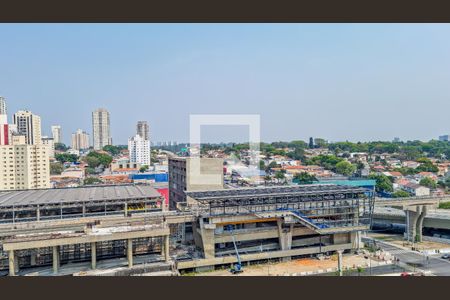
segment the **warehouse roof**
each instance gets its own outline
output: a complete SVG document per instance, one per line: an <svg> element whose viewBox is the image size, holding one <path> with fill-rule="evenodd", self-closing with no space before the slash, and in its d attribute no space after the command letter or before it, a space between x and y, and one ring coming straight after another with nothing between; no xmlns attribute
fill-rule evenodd
<svg viewBox="0 0 450 300"><path fill-rule="evenodd" d="M154 188L142 185L111 185L109 186L94 186L56 189L44 189L17 191L6 191L0 192L0 207L15 206L39 205L63 203L107 201L118 201L130 199L140 199L157 198L161 196Z"/></svg>

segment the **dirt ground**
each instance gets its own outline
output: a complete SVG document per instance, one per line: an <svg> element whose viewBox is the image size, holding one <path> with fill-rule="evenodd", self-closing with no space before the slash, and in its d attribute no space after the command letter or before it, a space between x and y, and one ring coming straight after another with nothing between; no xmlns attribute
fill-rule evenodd
<svg viewBox="0 0 450 300"><path fill-rule="evenodd" d="M394 234L378 233L369 233L368 236L384 241L404 247L408 247L408 243L404 240L403 235ZM419 242L413 245L419 249L424 250L430 250L439 249L450 248L450 245L448 244L441 243L428 241L422 241L424 242ZM410 244L409 247L411 246Z"/></svg>
<svg viewBox="0 0 450 300"><path fill-rule="evenodd" d="M245 272L232 276L278 276L310 271L325 270L329 268L337 268L337 254L328 259L322 260L308 258L293 260L288 262L272 263L257 265L252 265L248 266L244 263L243 267ZM361 255L347 254L349 255L343 255L343 263L344 267L355 267L359 265L363 266L367 266L367 260ZM230 276L230 272L227 268L226 270L218 270L209 272L194 274L197 276Z"/></svg>

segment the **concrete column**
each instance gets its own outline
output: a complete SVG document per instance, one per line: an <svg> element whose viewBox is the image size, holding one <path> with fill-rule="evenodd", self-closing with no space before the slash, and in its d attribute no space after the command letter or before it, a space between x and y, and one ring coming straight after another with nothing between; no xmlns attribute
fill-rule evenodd
<svg viewBox="0 0 450 300"><path fill-rule="evenodd" d="M289 224L289 228L283 228L283 222L280 218L277 222L279 238L280 249L283 250L290 250L292 245L292 240L293 224Z"/></svg>
<svg viewBox="0 0 450 300"><path fill-rule="evenodd" d="M96 269L96 242L91 242L91 267L92 269Z"/></svg>
<svg viewBox="0 0 450 300"><path fill-rule="evenodd" d="M124 203L124 216L127 217L128 215L128 208L127 203Z"/></svg>
<svg viewBox="0 0 450 300"><path fill-rule="evenodd" d="M86 208L85 204L83 204L82 209L82 216L85 217L86 213Z"/></svg>
<svg viewBox="0 0 450 300"><path fill-rule="evenodd" d="M30 264L31 266L35 266L36 265L37 255L37 250L32 250L30 256Z"/></svg>
<svg viewBox="0 0 450 300"><path fill-rule="evenodd" d="M200 218L200 226L202 245L203 250L205 259L206 258L214 258L215 256L215 228L216 228L215 224L212 224L204 223L203 218Z"/></svg>
<svg viewBox="0 0 450 300"><path fill-rule="evenodd" d="M14 250L9 250L8 254L9 262L9 276L14 276L16 275L16 271L18 271L18 267L16 263L17 259L16 259Z"/></svg>
<svg viewBox="0 0 450 300"><path fill-rule="evenodd" d="M407 210L405 211L407 220L406 231L406 235L407 241L414 242L416 241L417 230L417 222L419 217L421 213L421 206L417 206L415 210Z"/></svg>
<svg viewBox="0 0 450 300"><path fill-rule="evenodd" d="M36 217L37 221L40 221L40 209L38 205L36 212Z"/></svg>
<svg viewBox="0 0 450 300"><path fill-rule="evenodd" d="M132 239L128 239L127 242L127 250L128 266L130 269L133 265L133 246Z"/></svg>
<svg viewBox="0 0 450 300"><path fill-rule="evenodd" d="M425 217L427 213L427 206L423 205L425 206L422 206L422 210L418 218L416 225L416 237L417 237L416 241L418 242L422 242L422 238L423 222Z"/></svg>
<svg viewBox="0 0 450 300"><path fill-rule="evenodd" d="M167 235L165 236L164 237L164 251L165 261L168 262L169 262L170 258L169 251L170 251L169 240L169 236Z"/></svg>
<svg viewBox="0 0 450 300"><path fill-rule="evenodd" d="M59 250L59 246L53 246L53 273L56 274L58 273L60 263Z"/></svg>
<svg viewBox="0 0 450 300"><path fill-rule="evenodd" d="M343 252L342 250L338 250L337 252L338 256L338 268L339 276L342 276L343 274L343 258L342 256Z"/></svg>

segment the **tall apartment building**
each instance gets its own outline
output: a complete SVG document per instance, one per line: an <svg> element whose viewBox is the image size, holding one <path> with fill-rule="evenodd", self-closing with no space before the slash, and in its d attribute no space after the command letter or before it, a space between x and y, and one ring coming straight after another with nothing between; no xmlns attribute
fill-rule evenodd
<svg viewBox="0 0 450 300"><path fill-rule="evenodd" d="M100 108L100 109L95 110L92 114L93 141L93 145L95 150L101 150L104 146L113 144L110 133L110 117L109 112L105 109Z"/></svg>
<svg viewBox="0 0 450 300"><path fill-rule="evenodd" d="M449 140L449 135L441 135L443 136L439 136L439 141L449 141L450 139Z"/></svg>
<svg viewBox="0 0 450 300"><path fill-rule="evenodd" d="M138 121L137 124L137 134L142 138L146 140L149 140L149 126L147 122L148 121Z"/></svg>
<svg viewBox="0 0 450 300"><path fill-rule="evenodd" d="M39 116L34 114L30 111L24 110L26 111L19 111L13 115L13 122L17 128L17 133L25 136L26 144L31 145L41 144L41 120Z"/></svg>
<svg viewBox="0 0 450 300"><path fill-rule="evenodd" d="M22 190L27 189L50 188L50 172L48 146L40 144L36 145L19 144L15 145L0 146L0 190Z"/></svg>
<svg viewBox="0 0 450 300"><path fill-rule="evenodd" d="M9 126L7 122L7 115L5 114L0 114L0 145L9 145L11 142L11 132Z"/></svg>
<svg viewBox="0 0 450 300"><path fill-rule="evenodd" d="M42 138L42 144L48 147L48 154L50 158L54 158L55 156L55 150L54 139L52 137L44 136Z"/></svg>
<svg viewBox="0 0 450 300"><path fill-rule="evenodd" d="M88 149L90 145L89 144L89 134L88 134L84 131L82 129L78 129L75 133L72 133L72 137L71 148L77 150L81 150Z"/></svg>
<svg viewBox="0 0 450 300"><path fill-rule="evenodd" d="M0 96L0 115L7 115L6 99L4 97Z"/></svg>
<svg viewBox="0 0 450 300"><path fill-rule="evenodd" d="M169 158L169 210L176 210L178 203L186 202L187 198L185 194L186 191L199 191L223 189L223 159L217 158L200 158L200 160L188 157L177 157L173 158ZM200 163L199 169L201 173L197 174L193 171L193 167L198 167L197 163ZM220 178L219 182L212 180L209 175L215 175Z"/></svg>
<svg viewBox="0 0 450 300"><path fill-rule="evenodd" d="M62 133L61 126L59 125L52 125L51 128L52 135L54 143L62 143Z"/></svg>
<svg viewBox="0 0 450 300"><path fill-rule="evenodd" d="M150 166L151 161L150 142L149 140L143 138L139 135L137 133L137 135L133 137L128 140L128 148L130 160L131 163L138 163L142 165L145 165Z"/></svg>

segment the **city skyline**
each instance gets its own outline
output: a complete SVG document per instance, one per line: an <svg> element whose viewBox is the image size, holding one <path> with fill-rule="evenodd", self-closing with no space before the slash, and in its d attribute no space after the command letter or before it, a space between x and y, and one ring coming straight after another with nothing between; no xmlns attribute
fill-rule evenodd
<svg viewBox="0 0 450 300"><path fill-rule="evenodd" d="M61 124L65 143L70 144L70 133L81 127L91 133L91 112L103 106L111 113L111 134L115 144L125 144L134 131L137 120L146 120L152 125L152 141L188 141L189 115L203 113L248 113L261 115L261 140L268 141L307 139L311 136L337 141L391 140L395 137L405 140L430 140L449 133L448 116L450 88L447 83L450 78L450 44L446 37L450 32L449 24L420 25L380 24L373 25L331 24L264 24L164 25L160 24L96 25L89 24L25 25L3 24L0 33L7 46L0 49L0 64L5 71L0 76L0 95L7 99L9 119L16 111L28 109L41 117L43 134L51 136L50 125ZM245 131L239 128L205 128L205 142L245 141Z"/></svg>

